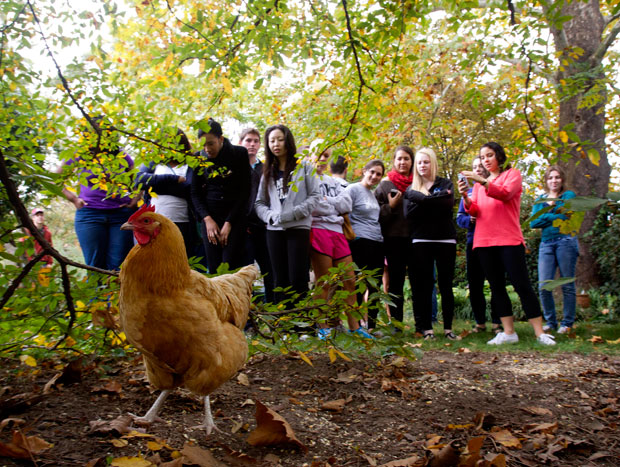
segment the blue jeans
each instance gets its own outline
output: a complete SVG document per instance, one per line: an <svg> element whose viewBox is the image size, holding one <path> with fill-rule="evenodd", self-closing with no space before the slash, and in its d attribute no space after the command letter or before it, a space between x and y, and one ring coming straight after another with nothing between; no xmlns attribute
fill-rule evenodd
<svg viewBox="0 0 620 467"><path fill-rule="evenodd" d="M567 236L548 241L541 242L539 250L539 261L538 266L540 286L539 290L545 320L550 327L557 328L556 310L552 292L542 288L546 281L554 280L556 271L559 267L560 277L575 277L576 262L579 254L577 237ZM571 327L574 323L576 308L576 295L575 282L562 285L563 299L563 318L561 322L561 326Z"/></svg>
<svg viewBox="0 0 620 467"><path fill-rule="evenodd" d="M126 256L133 246L133 236L131 231L120 230L120 226L127 221L133 211L127 208L107 209L95 209L84 207L75 212L75 230L83 253L85 264L107 270L118 270Z"/></svg>

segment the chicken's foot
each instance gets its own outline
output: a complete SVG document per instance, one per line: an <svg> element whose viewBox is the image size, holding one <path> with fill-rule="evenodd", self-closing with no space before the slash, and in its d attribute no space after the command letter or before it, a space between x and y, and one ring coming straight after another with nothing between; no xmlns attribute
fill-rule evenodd
<svg viewBox="0 0 620 467"><path fill-rule="evenodd" d="M221 433L221 432L214 423L211 411L210 402L209 396L208 395L204 397L205 416L204 420L202 424L190 428L193 429L205 429L207 436L209 436L213 430Z"/></svg>
<svg viewBox="0 0 620 467"><path fill-rule="evenodd" d="M149 425L157 420L161 420L158 416L158 414L165 401L171 392L170 390L163 390L158 397L152 406L147 412L144 416L140 417L130 413L135 423L140 424L145 424Z"/></svg>

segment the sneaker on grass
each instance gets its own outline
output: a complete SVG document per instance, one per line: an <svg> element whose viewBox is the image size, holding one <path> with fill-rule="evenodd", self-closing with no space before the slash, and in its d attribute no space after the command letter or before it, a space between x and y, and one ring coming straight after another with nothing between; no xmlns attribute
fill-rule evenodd
<svg viewBox="0 0 620 467"><path fill-rule="evenodd" d="M504 332L500 332L492 339L487 342L488 345L498 345L507 344L518 343L519 341L518 335L515 333L511 334L507 334Z"/></svg>
<svg viewBox="0 0 620 467"><path fill-rule="evenodd" d="M544 345L556 345L555 339L554 336L547 334L542 334L537 337L537 342Z"/></svg>
<svg viewBox="0 0 620 467"><path fill-rule="evenodd" d="M558 331L558 334L566 334L570 333L571 329L571 327L565 326L561 326Z"/></svg>
<svg viewBox="0 0 620 467"><path fill-rule="evenodd" d="M546 333L550 331L556 331L556 328L550 325L546 324L544 325L543 326L543 331Z"/></svg>

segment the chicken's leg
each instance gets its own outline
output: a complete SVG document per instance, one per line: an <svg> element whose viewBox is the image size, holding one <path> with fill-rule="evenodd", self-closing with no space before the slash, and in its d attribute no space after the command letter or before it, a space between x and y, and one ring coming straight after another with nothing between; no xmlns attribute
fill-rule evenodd
<svg viewBox="0 0 620 467"><path fill-rule="evenodd" d="M192 427L192 429L205 429L207 436L209 436L213 430L221 432L214 423L211 411L210 404L210 400L208 395L204 397L205 416L203 424Z"/></svg>
<svg viewBox="0 0 620 467"><path fill-rule="evenodd" d="M135 422L145 424L150 424L154 422L158 418L158 414L166 399L169 395L171 391L169 390L163 390L154 403L144 416L140 417L131 414Z"/></svg>

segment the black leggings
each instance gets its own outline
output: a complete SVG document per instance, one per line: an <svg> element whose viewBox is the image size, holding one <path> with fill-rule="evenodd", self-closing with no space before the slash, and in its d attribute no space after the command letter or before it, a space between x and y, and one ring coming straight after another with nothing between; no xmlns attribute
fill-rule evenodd
<svg viewBox="0 0 620 467"><path fill-rule="evenodd" d="M394 305L389 305L391 318L402 322L404 317L403 306L404 303L403 290L410 253L411 241L410 237L386 237L384 241L385 251L389 280L389 284L388 293L393 294L390 298Z"/></svg>
<svg viewBox="0 0 620 467"><path fill-rule="evenodd" d="M519 297L527 319L542 317L540 304L537 296L529 280L525 258L525 247L521 244L513 246L480 247L475 250L478 254L486 276L491 288L491 304L492 310L496 311L499 317L507 317L512 316L512 305L506 289L506 274L512 284Z"/></svg>
<svg viewBox="0 0 620 467"><path fill-rule="evenodd" d="M485 277L483 268L478 255L478 249L472 250L472 243L467 243L466 249L467 269L467 276L469 292L469 299L476 323L482 326L486 324L486 302L484 292L484 285ZM501 323L496 311L492 308L491 313L492 324L497 324Z"/></svg>
<svg viewBox="0 0 620 467"><path fill-rule="evenodd" d="M274 286L284 288L291 286L291 292L303 294L308 291L310 260L310 229L293 228L281 231L267 230L266 238L272 270L274 275ZM274 292L274 300L277 304L286 298L285 292Z"/></svg>
<svg viewBox="0 0 620 467"><path fill-rule="evenodd" d="M456 243L428 242L417 242L412 244L409 268L409 274L412 290L413 308L417 331L422 332L432 329L432 300L434 284L434 264L437 268L437 280L441 297L442 310L444 329L451 329L454 313L454 296L452 290L456 255Z"/></svg>
<svg viewBox="0 0 620 467"><path fill-rule="evenodd" d="M358 268L365 268L368 270L377 270L377 284L381 283L380 277L383 271L384 263L384 256L383 243L365 238L357 238L349 243L352 254L352 258ZM378 306L371 306L368 311L368 328L375 328L378 312ZM379 291L379 287L374 287L369 283L367 284L369 296L373 293ZM358 305L363 303L363 294L357 293L357 301Z"/></svg>
<svg viewBox="0 0 620 467"><path fill-rule="evenodd" d="M204 220L201 224L201 233L205 251L208 268L210 274L215 274L219 266L223 263L228 263L230 271L244 266L246 228L245 223L241 222L233 223L228 238L226 247L219 244L213 244L208 241ZM222 228L224 222L218 222L218 227Z"/></svg>

